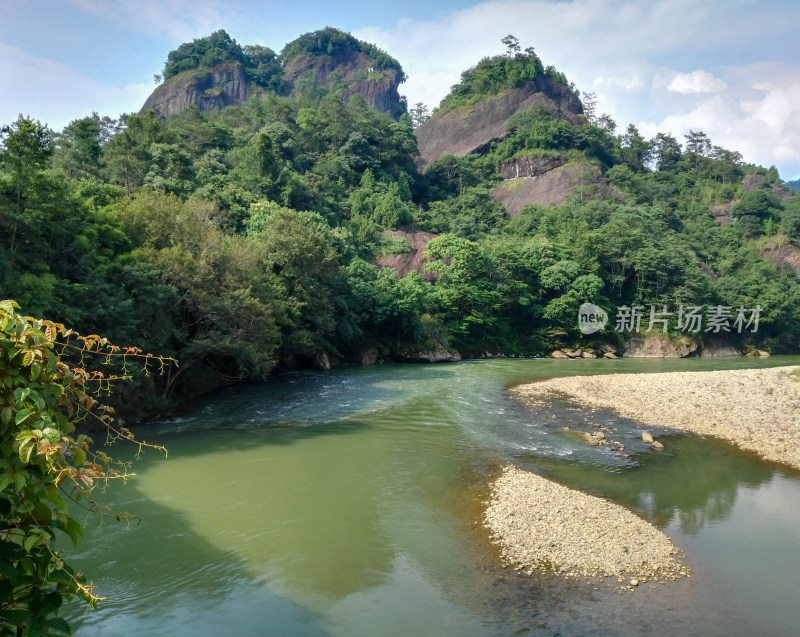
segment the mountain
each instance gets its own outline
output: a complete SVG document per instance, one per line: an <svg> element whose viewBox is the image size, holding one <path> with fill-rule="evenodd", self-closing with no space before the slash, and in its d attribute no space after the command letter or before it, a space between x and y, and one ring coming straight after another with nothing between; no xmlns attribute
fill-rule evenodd
<svg viewBox="0 0 800 637"><path fill-rule="evenodd" d="M428 121L414 129L426 107L406 116L396 90L405 74L390 55L330 27L301 36L278 54L264 46L240 46L222 30L171 51L147 110L115 121L95 113L54 132L26 116L0 128L0 298L14 298L26 312L181 360L180 370L165 379L138 379L118 406L151 416L168 410L177 400L239 380L261 378L274 370L380 360L450 360L471 354L546 355L560 349L593 353L605 344L620 352L633 333L610 328L593 336L581 332L578 309L589 300L613 317L619 308L640 308L642 333L655 315L673 313L666 327L674 337L687 334L679 319L685 307L706 308L701 318L724 330L735 347L795 353L800 342L800 196L781 187L778 170L746 164L739 153L716 146L699 130L679 140L664 132L646 140L632 124L619 131L609 116L598 116L561 72L545 66L531 48L486 58L464 72ZM738 315L754 329L737 329ZM697 330L697 342L711 334Z"/></svg>
<svg viewBox="0 0 800 637"><path fill-rule="evenodd" d="M605 158L605 151L591 153L591 143L574 142L578 139L591 137L593 130L589 125L576 89L554 67L545 67L534 51L530 50L485 58L462 74L460 82L454 86L431 118L415 130L420 154L417 163L422 170L448 154L458 157L487 157L496 167L502 182L491 190L491 199L502 204L509 215L514 216L527 205L562 205L570 195L592 192L593 196L613 196L600 166L591 161ZM530 139L533 128L539 141Z"/></svg>
<svg viewBox="0 0 800 637"><path fill-rule="evenodd" d="M796 180L785 182L784 181L784 186L787 188L796 192L800 192L800 179L794 179Z"/></svg>
<svg viewBox="0 0 800 637"><path fill-rule="evenodd" d="M204 111L210 111L244 103L252 93L251 82L247 75L245 64L238 61L227 61L213 67L182 72L161 84L147 99L140 112L152 110L161 117L174 115L193 105Z"/></svg>
<svg viewBox="0 0 800 637"><path fill-rule="evenodd" d="M270 94L318 99L328 93L335 93L346 103L357 93L373 108L398 118L405 110L398 93L398 87L405 79L405 74L396 60L376 47L337 29L329 27L318 31L307 33L286 45L279 56L267 47L249 45L242 47L224 31L183 44L170 54L160 77L163 81L147 99L140 112L152 110L160 117L174 115L193 105L204 111L244 104L251 96Z"/></svg>
<svg viewBox="0 0 800 637"><path fill-rule="evenodd" d="M492 142L500 141L508 135L510 118L515 114L541 105L554 115L575 124L580 124L583 112L581 102L569 88L547 76L543 76L526 82L519 87L510 87L498 93L487 95L482 101L459 107L439 111L430 119L415 130L420 152L419 164L422 168L449 152L459 157L474 152L480 152Z"/></svg>

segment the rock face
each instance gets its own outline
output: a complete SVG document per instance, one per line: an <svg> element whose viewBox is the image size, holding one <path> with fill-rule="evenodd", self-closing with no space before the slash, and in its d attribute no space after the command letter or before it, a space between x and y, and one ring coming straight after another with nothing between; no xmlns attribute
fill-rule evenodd
<svg viewBox="0 0 800 637"><path fill-rule="evenodd" d="M396 238L406 239L410 245L409 249L401 254L389 255L383 257L374 262L379 267L391 267L395 269L400 277L404 277L413 270L418 271L425 281L435 281L436 275L424 270L425 259L423 255L429 241L438 236L432 233L401 226L398 230L390 230L384 231L384 235Z"/></svg>
<svg viewBox="0 0 800 637"><path fill-rule="evenodd" d="M332 55L298 56L289 60L284 70L284 78L287 92L296 95L307 89L317 86L331 87L337 90L342 100L347 102L356 94L360 94L370 106L377 110L395 115L400 109L400 98L398 92L400 78L395 70L377 68L367 56L360 52L350 50ZM140 112L153 109L160 118L176 114L193 105L205 111L241 104L261 90L251 84L244 65L237 61L228 61L209 69L197 69L181 73L166 81L154 91L146 101Z"/></svg>
<svg viewBox="0 0 800 637"><path fill-rule="evenodd" d="M357 51L348 50L334 55L300 56L290 59L284 70L284 79L288 90L294 96L313 86L335 86L340 83L344 85L339 95L347 103L353 95L360 94L371 107L382 112L393 113L400 104L398 89L400 81L395 70L377 68L367 56Z"/></svg>
<svg viewBox="0 0 800 637"><path fill-rule="evenodd" d="M706 339L705 338L702 346L701 355L703 357L721 357L740 356L744 353L732 344L723 340L710 337Z"/></svg>
<svg viewBox="0 0 800 637"><path fill-rule="evenodd" d="M192 105L196 105L200 110L207 111L243 103L251 96L250 84L244 66L239 62L225 62L210 69L187 71L169 79L156 89L146 101L140 112L153 109L160 118L176 114Z"/></svg>
<svg viewBox="0 0 800 637"><path fill-rule="evenodd" d="M515 216L523 206L532 204L544 206L552 204L559 206L563 204L567 196L584 191L586 197L593 198L612 195L613 191L607 184L599 168L590 164L569 164L534 177L507 180L492 192L492 199L504 204L510 216Z"/></svg>
<svg viewBox="0 0 800 637"><path fill-rule="evenodd" d="M740 200L733 200L725 204L719 204L710 206L710 209L714 215L716 222L723 226L734 222L732 215L732 209Z"/></svg>
<svg viewBox="0 0 800 637"><path fill-rule="evenodd" d="M423 167L449 152L459 157L478 150L495 140L504 138L508 131L508 120L515 113L530 109L539 104L543 104L556 115L577 124L581 122L582 106L579 99L566 87L545 76L518 88L509 89L475 105L447 113L441 116L435 116L415 130L420 152L419 165Z"/></svg>
<svg viewBox="0 0 800 637"><path fill-rule="evenodd" d="M666 336L654 334L644 335L635 335L626 342L624 356L629 357L656 358L678 358L685 357L695 354L699 347L698 341L690 337L670 338Z"/></svg>
<svg viewBox="0 0 800 637"><path fill-rule="evenodd" d="M407 347L394 353L393 357L399 362L424 363L457 362L463 360L459 352L447 350L442 343L436 342L432 344L414 344Z"/></svg>
<svg viewBox="0 0 800 637"><path fill-rule="evenodd" d="M505 163L500 166L500 174L503 179L507 179L526 178L539 176L561 166L566 162L565 158L558 156L533 156L529 157L520 157L512 161Z"/></svg>
<svg viewBox="0 0 800 637"><path fill-rule="evenodd" d="M766 260L772 263L779 271L783 268L784 264L788 264L795 273L800 275L800 248L791 244L784 244L784 245L772 247L761 252L761 256Z"/></svg>

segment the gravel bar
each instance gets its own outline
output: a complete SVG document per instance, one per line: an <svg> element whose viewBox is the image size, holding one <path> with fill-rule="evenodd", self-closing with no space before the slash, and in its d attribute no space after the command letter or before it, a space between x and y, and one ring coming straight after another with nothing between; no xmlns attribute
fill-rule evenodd
<svg viewBox="0 0 800 637"><path fill-rule="evenodd" d="M800 367L775 367L777 368L712 371L597 375L556 378L512 388L512 394L524 400L541 402L550 396L565 395L583 405L613 409L617 414L638 421L644 428L651 427L672 429L717 437L759 454L763 459L783 463L800 469Z"/></svg>
<svg viewBox="0 0 800 637"><path fill-rule="evenodd" d="M485 516L485 523L501 550L504 560L527 573L539 570L553 570L568 577L615 577L629 588L651 580L673 580L689 575L689 569L683 565L681 552L663 532L625 508L600 498L571 489L509 464L492 486L492 494Z"/></svg>

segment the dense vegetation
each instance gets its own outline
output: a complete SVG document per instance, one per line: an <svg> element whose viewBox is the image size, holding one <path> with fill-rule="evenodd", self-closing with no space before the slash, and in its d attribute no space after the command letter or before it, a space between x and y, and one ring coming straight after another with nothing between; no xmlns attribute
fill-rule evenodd
<svg viewBox="0 0 800 637"><path fill-rule="evenodd" d="M587 299L606 307L693 304L764 308L758 333L742 334L739 342L784 351L797 347L800 290L797 277L786 265L780 272L760 256L767 250L800 244L800 204L777 187L777 171L742 164L741 155L713 145L702 132L694 132L681 143L667 133L646 141L632 125L617 136L608 121L588 111L586 124L571 124L540 108L515 115L508 136L481 155L444 156L419 174L415 166L416 142L408 115L396 121L369 108L357 94L347 105L330 93L314 101L271 94L222 111L201 112L194 107L160 122L151 112L112 120L95 114L73 122L57 133L25 116L3 127L0 139L0 296L17 300L25 311L181 360L163 379L142 376L129 390L124 403L137 406L138 415L164 412L179 398L241 379L262 377L276 369L360 360L363 350L376 346L387 354L443 344L466 353L490 350L531 355L586 341L577 329L576 310ZM602 172L612 187L610 193L590 178L560 207L528 206L512 219L492 197L501 162L534 155L560 156L571 165ZM381 231L409 225L440 235L429 246L434 283L370 265L375 256L398 249ZM517 63L533 63L533 54L511 53L494 89L517 81ZM743 193L742 176L762 174L763 186ZM709 207L727 205L733 223L719 224ZM312 52L324 41L303 36L296 46Z"/></svg>
<svg viewBox="0 0 800 637"><path fill-rule="evenodd" d="M154 76L157 81L168 80L183 72L206 70L224 62L238 62L244 66L249 77L258 87L277 94L284 94L283 68L293 58L304 56L309 57L325 55L335 57L351 51L363 54L371 61L375 68L395 71L399 82L405 81L404 71L398 61L385 52L373 45L355 38L350 34L331 27L302 35L286 45L278 56L271 48L258 45L247 45L242 47L223 30L219 30L206 37L196 39L191 42L182 44L175 50L169 53L162 74Z"/></svg>
<svg viewBox="0 0 800 637"><path fill-rule="evenodd" d="M324 29L308 33L287 44L281 52L281 59L286 60L301 56L316 56L321 55L336 56L351 51L362 53L372 60L377 68L391 70L395 70L401 83L405 78L403 69L397 60L384 51L374 45L357 39L349 34L328 26Z"/></svg>
<svg viewBox="0 0 800 637"><path fill-rule="evenodd" d="M121 427L112 410L97 402L96 397L109 389L110 384L123 378L115 373L102 372L96 367L114 360L124 369L137 362L157 372L172 362L140 353L134 348L119 349L97 336L83 337L58 324L21 316L13 301L0 299L0 452L0 635L32 635L69 634L70 626L58 614L64 600L80 597L94 607L99 598L84 577L66 564L57 544L56 531L76 543L84 529L67 506L68 500L97 515L122 520L132 516L99 506L91 497L95 487L130 475L128 463L116 462L95 447L85 434L76 431L76 425L90 421L101 426L110 443L122 439L137 443L140 451L149 445L135 440L129 430Z"/></svg>
<svg viewBox="0 0 800 637"><path fill-rule="evenodd" d="M575 87L567 81L566 77L552 66L545 67L533 48L528 46L523 53L516 37L508 35L502 41L508 47L507 54L483 58L477 65L463 72L459 83L454 85L433 114L442 114L462 106L469 106L509 88L517 88L530 81L534 81L541 77L546 77L575 91Z"/></svg>
<svg viewBox="0 0 800 637"><path fill-rule="evenodd" d="M267 91L243 105L212 112L190 108L161 122L152 112L113 119L93 113L56 132L23 115L0 129L0 299L16 299L24 315L9 301L0 302L0 517L0 633L68 631L56 614L64 596L94 597L81 578L64 564L51 543L56 529L74 538L80 532L64 507L64 497L84 498L97 479L119 475L103 454L93 455L87 439L74 431L75 421L97 407L83 370L88 351L112 354L100 387L125 373L134 379L115 399L135 419L165 413L190 396L239 380L263 378L275 370L361 361L367 349L402 360L440 345L466 353L546 354L555 348L620 340L614 330L585 337L578 329L577 309L588 300L612 312L619 307L721 306L731 309L762 307L758 332L729 333L738 345L796 352L800 332L800 283L788 264L778 269L761 255L800 254L800 197L782 188L778 171L744 164L740 154L715 145L702 131L691 131L682 142L665 132L647 141L632 124L620 135L608 116L596 117L589 98L582 123L568 123L541 106L513 116L507 136L479 154L440 157L420 175L411 117L395 119L371 109L358 94L345 105L333 92L308 93L297 99L280 95L280 57L262 47L240 47L221 31L169 54L167 77L231 59L242 62ZM562 206L525 206L513 219L492 196L503 163L536 157L554 159L585 174ZM567 82L509 36L507 56L486 59L466 73L441 109L469 104L543 74ZM404 277L370 263L379 255L405 249L406 243L383 234L404 225L438 234L428 245L430 282L414 271ZM180 360L160 377L122 364L99 336L77 341L60 323ZM381 60L379 53L327 28L289 44L281 56L330 54L357 49ZM106 410L96 412L104 426L117 427L116 417ZM418 104L417 122L428 117L425 106ZM681 333L673 319L668 330Z"/></svg>

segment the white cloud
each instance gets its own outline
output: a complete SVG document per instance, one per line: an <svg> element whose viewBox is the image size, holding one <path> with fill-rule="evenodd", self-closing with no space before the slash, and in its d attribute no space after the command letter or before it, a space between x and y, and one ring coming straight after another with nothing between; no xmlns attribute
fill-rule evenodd
<svg viewBox="0 0 800 637"><path fill-rule="evenodd" d="M783 65L767 66L757 65L757 73L763 79L755 84L747 81L755 69L731 69L732 79L724 94L696 96L687 108L677 110L661 119L639 122L640 131L650 137L659 131L670 132L680 140L691 129L704 131L716 145L741 152L746 161L766 165L777 165L783 179L793 179L800 175L800 68L789 72Z"/></svg>
<svg viewBox="0 0 800 637"><path fill-rule="evenodd" d="M631 92L638 91L644 88L645 84L644 80L637 73L631 73L630 75L622 76L611 76L607 77L599 76L593 82L593 88L598 91L605 89L620 89L626 92Z"/></svg>
<svg viewBox="0 0 800 637"><path fill-rule="evenodd" d="M356 36L376 43L400 60L411 79L404 87L410 105L420 100L434 108L463 71L484 57L505 51L499 39L510 32L518 37L523 48L532 44L546 65L554 65L581 89L597 91L599 112L610 112L622 130L631 121L644 132L670 132L679 138L691 129L702 129L710 135L714 143L743 152L746 161L768 165L776 163L785 179L800 175L798 154L800 131L792 74L797 75L795 37L789 24L800 18L800 5L755 4L746 0L711 0L699 4L696 0L659 0L647 3L612 0L492 0L428 20L403 20L390 27L354 30ZM770 60L788 60L782 69L772 68Z"/></svg>
<svg viewBox="0 0 800 637"><path fill-rule="evenodd" d="M129 84L119 87L110 86L87 78L74 69L62 63L30 54L17 47L0 43L0 57L3 61L4 89L0 94L0 112L3 124L15 120L18 114L28 115L57 130L73 120L88 115L94 111L114 117L124 112L138 111L154 87L150 84Z"/></svg>
<svg viewBox="0 0 800 637"><path fill-rule="evenodd" d="M222 28L240 15L240 11L232 2L221 0L65 0L79 10L151 36L155 35L168 37L183 42L196 38Z"/></svg>
<svg viewBox="0 0 800 637"><path fill-rule="evenodd" d="M727 84L712 74L704 70L696 70L689 73L678 73L667 86L667 90L684 94L715 93L721 92L727 88Z"/></svg>

